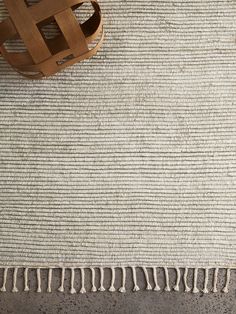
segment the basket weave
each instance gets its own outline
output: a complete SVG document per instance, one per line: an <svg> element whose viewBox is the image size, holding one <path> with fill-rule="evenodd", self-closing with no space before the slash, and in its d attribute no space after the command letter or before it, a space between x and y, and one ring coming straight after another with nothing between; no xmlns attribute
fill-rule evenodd
<svg viewBox="0 0 236 314"><path fill-rule="evenodd" d="M93 56L101 46L104 35L100 8L96 0L43 0L31 6L23 0L4 0L6 6L9 12L9 18L0 23L0 53L17 72L26 77L32 79L40 79L52 75L65 68L75 63ZM79 23L73 11L80 7L84 2L91 2L94 12L92 16L87 21L82 24ZM7 40L21 38L26 48L25 52L8 52L6 45ZM43 32L42 28L52 23L56 23L61 33L53 38L47 38ZM89 45L95 40L97 40L95 45L90 49Z"/></svg>

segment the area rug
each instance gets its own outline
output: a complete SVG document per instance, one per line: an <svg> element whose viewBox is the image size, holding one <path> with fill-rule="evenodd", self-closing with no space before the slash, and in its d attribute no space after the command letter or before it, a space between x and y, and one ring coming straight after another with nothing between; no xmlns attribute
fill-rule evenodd
<svg viewBox="0 0 236 314"><path fill-rule="evenodd" d="M133 290L139 290L139 282L136 273L138 268L144 272L148 290L179 290L181 283L186 291L219 291L218 282L224 280L223 292L236 287L232 277L236 263L236 30L236 4L234 0L162 0L154 1L128 0L100 0L106 34L103 47L95 57L72 67L51 78L40 81L28 81L18 75L0 58L0 232L0 243L1 291L18 291L23 281L25 291L32 290L28 281L28 270L35 270L38 282L38 292L44 291L41 286L46 281L50 292L56 267L61 269L61 281L57 288L64 292L65 272L70 272L71 279L70 293L105 290L125 292L127 287L126 272L131 269ZM157 282L160 268L165 276L165 286L161 287ZM105 271L111 272L111 281L108 287L103 283ZM173 268L176 274L175 283L169 282L169 273ZM73 285L79 272L81 280L81 287ZM3 19L6 12L1 0L0 12ZM194 273L193 283L188 280L189 270ZM44 269L49 273L46 279L41 276ZM91 287L84 287L88 275ZM198 274L201 270L205 273L200 282ZM23 279L18 273L24 270Z"/></svg>

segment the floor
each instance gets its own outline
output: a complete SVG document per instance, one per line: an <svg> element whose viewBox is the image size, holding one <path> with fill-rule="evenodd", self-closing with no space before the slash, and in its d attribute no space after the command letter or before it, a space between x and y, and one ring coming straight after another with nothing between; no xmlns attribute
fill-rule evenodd
<svg viewBox="0 0 236 314"><path fill-rule="evenodd" d="M182 283L180 288L181 292L159 292L147 291L131 292L131 274L128 272L128 282L127 287L128 291L125 294L117 292L112 293L108 292L103 292L80 294L76 294L72 295L68 293L69 285L69 276L66 280L67 286L66 293L53 292L49 293L44 292L40 293L36 293L36 278L31 273L30 282L30 286L33 291L28 293L22 292L14 293L8 292L0 294L0 314L58 314L70 314L74 313L89 314L97 313L108 314L155 314L153 313L168 314L236 314L236 291L232 286L236 279L235 273L231 279L231 288L229 294L217 293L202 294L184 293ZM139 277L140 288L145 289L145 281L140 272ZM54 291L58 286L60 273L58 270L54 284ZM170 273L171 282L174 282L174 273ZM161 278L160 285L164 285L164 278ZM223 284L223 282L219 282L219 289ZM18 286L20 291L23 289L19 285ZM106 281L108 287L109 278ZM45 292L46 287L42 286Z"/></svg>

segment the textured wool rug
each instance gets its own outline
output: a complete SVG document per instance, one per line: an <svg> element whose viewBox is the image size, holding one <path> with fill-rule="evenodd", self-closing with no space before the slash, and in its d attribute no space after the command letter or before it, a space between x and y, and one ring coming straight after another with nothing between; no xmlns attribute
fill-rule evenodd
<svg viewBox="0 0 236 314"><path fill-rule="evenodd" d="M8 286L14 291L18 291L21 279L18 270L24 269L24 289L29 291L28 270L35 269L38 281L38 291L41 291L41 280L47 280L50 292L55 268L61 268L61 284L59 290L64 291L65 272L71 272L71 292L86 292L85 276L90 276L92 291L108 289L104 284L105 271L111 272L110 292L118 288L123 292L126 288L126 272L128 268L132 269L134 290L140 289L136 272L138 267L143 270L147 283L147 289L178 290L181 282L187 291L198 292L202 286L204 292L218 290L218 276L224 276L224 291L236 286L230 277L236 266L236 161L236 4L234 0L160 0L156 1L126 0L102 0L100 3L104 18L106 37L103 47L93 59L72 67L52 78L41 81L28 81L15 74L4 61L0 59L0 264L2 268L1 286L4 292ZM166 287L158 287L158 269L165 274ZM176 281L173 286L169 281L169 272L172 267L176 272ZM80 273L81 287L74 287L75 276ZM188 282L188 271L194 271L194 283ZM199 282L199 269L205 271L203 281ZM42 279L42 269L48 270L48 279ZM1 0L0 9L2 18L6 13ZM13 278L9 273L13 268Z"/></svg>

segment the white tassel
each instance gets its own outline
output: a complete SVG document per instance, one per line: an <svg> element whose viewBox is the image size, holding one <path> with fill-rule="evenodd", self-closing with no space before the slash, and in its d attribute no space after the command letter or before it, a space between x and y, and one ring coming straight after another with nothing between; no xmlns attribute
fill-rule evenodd
<svg viewBox="0 0 236 314"><path fill-rule="evenodd" d="M95 272L94 268L90 267L92 275L92 286L91 290L92 292L96 292L97 290L95 283Z"/></svg>
<svg viewBox="0 0 236 314"><path fill-rule="evenodd" d="M111 267L111 284L109 290L111 292L112 292L116 291L115 286L114 288L115 280L115 268L113 267Z"/></svg>
<svg viewBox="0 0 236 314"><path fill-rule="evenodd" d="M153 289L150 281L150 277L147 267L142 267L145 276L146 284L146 290L152 290L159 291L160 289L157 278L157 268L152 266L154 285ZM194 268L192 293L199 293L198 282L198 268ZM208 286L209 282L209 268L204 268L204 285L202 291L205 294L209 292ZM109 289L110 293L116 291L115 285L116 275L116 268L111 266L111 283ZM12 292L18 292L17 284L18 274L18 267L13 268L12 288ZM229 267L226 271L225 285L221 292L228 293L229 291L231 270ZM180 268L176 267L176 281L173 290L180 291L181 272ZM219 269L215 267L213 277L213 286L211 291L216 294L217 288ZM140 289L137 283L137 268L132 266L132 274L134 286L132 291L139 291ZM121 266L122 274L122 285L119 289L120 292L126 292L126 268ZM80 293L86 293L85 284L85 271L84 267L80 267L81 277L81 286ZM48 271L47 292L52 292L52 281L53 269L49 267ZM5 267L3 275L3 282L0 291L5 292L6 290L6 286L9 267ZM75 268L71 268L71 284L70 293L72 294L76 293L76 289L74 288L75 280ZM170 291L169 273L167 267L164 267L165 283L165 291ZM37 292L42 292L41 283L41 268L36 268L37 280ZM104 268L99 266L100 274L100 284L99 291L105 291L104 284ZM28 274L29 268L24 268L24 291L29 291L30 289L28 283ZM187 283L188 275L188 269L186 266L183 276L183 281L186 293L191 290ZM57 290L64 293L65 268L61 268L61 285ZM92 275L92 291L97 291L95 283L95 268L90 267Z"/></svg>
<svg viewBox="0 0 236 314"><path fill-rule="evenodd" d="M208 293L209 292L207 287L209 278L209 271L207 267L205 270L205 274L204 287L202 291L204 294Z"/></svg>
<svg viewBox="0 0 236 314"><path fill-rule="evenodd" d="M189 292L191 290L188 285L187 283L188 275L188 268L185 268L184 275L184 280L185 292Z"/></svg>
<svg viewBox="0 0 236 314"><path fill-rule="evenodd" d="M179 291L180 277L181 277L180 270L179 268L176 268L176 283L174 287L173 288L174 291Z"/></svg>
<svg viewBox="0 0 236 314"><path fill-rule="evenodd" d="M221 290L225 293L228 293L229 291L230 276L230 269L228 268L226 272L226 280L225 287Z"/></svg>
<svg viewBox="0 0 236 314"><path fill-rule="evenodd" d="M198 290L197 286L198 272L198 268L195 268L194 271L194 283L192 292L194 293L198 293L199 292L199 288Z"/></svg>
<svg viewBox="0 0 236 314"><path fill-rule="evenodd" d="M37 288L37 292L40 293L41 291L41 277L40 268L37 268L37 272L36 270L37 274L37 286L38 284Z"/></svg>
<svg viewBox="0 0 236 314"><path fill-rule="evenodd" d="M71 283L70 292L71 294L75 294L76 292L75 288L74 287L75 273L75 269L73 268L71 268Z"/></svg>
<svg viewBox="0 0 236 314"><path fill-rule="evenodd" d="M153 269L153 275L155 287L154 286L154 291L160 291L160 286L158 284L157 275L157 271L156 267L151 268Z"/></svg>
<svg viewBox="0 0 236 314"><path fill-rule="evenodd" d="M81 274L81 286L80 293L82 294L86 293L85 284L85 273L84 268L80 268Z"/></svg>
<svg viewBox="0 0 236 314"><path fill-rule="evenodd" d="M218 276L219 268L215 268L214 273L213 283L213 287L212 292L215 293L217 292L217 286Z"/></svg>
<svg viewBox="0 0 236 314"><path fill-rule="evenodd" d="M164 267L165 279L166 282L165 291L169 292L170 291L171 291L169 284L169 276L167 267Z"/></svg>
<svg viewBox="0 0 236 314"><path fill-rule="evenodd" d="M8 270L7 266L6 268L4 268L3 278L3 282L1 290L1 292L6 292L6 285Z"/></svg>
<svg viewBox="0 0 236 314"><path fill-rule="evenodd" d="M50 293L52 292L51 286L52 280L52 270L50 267L48 270L48 283L47 292Z"/></svg>
<svg viewBox="0 0 236 314"><path fill-rule="evenodd" d="M98 290L102 292L105 291L104 284L103 286L104 282L104 270L101 266L99 269L100 269L100 286Z"/></svg>
<svg viewBox="0 0 236 314"><path fill-rule="evenodd" d="M119 292L124 293L126 292L126 287L125 289L126 281L126 271L125 267L120 268L122 269L122 285L120 289L119 288Z"/></svg>
<svg viewBox="0 0 236 314"><path fill-rule="evenodd" d="M139 286L137 284L136 270L135 267L132 267L133 280L134 284L133 291L135 292L140 290Z"/></svg>
<svg viewBox="0 0 236 314"><path fill-rule="evenodd" d="M30 290L28 284L28 268L25 268L24 273L24 291L27 292Z"/></svg>
<svg viewBox="0 0 236 314"><path fill-rule="evenodd" d="M142 267L145 277L147 285L146 288L146 290L152 290L152 287L149 281L149 275L146 267Z"/></svg>
<svg viewBox="0 0 236 314"><path fill-rule="evenodd" d="M13 277L13 285L12 292L18 292L17 283L17 278L18 268L14 268Z"/></svg>
<svg viewBox="0 0 236 314"><path fill-rule="evenodd" d="M59 288L58 289L59 292L64 292L64 287L65 273L65 268L62 268L61 271L61 284Z"/></svg>

